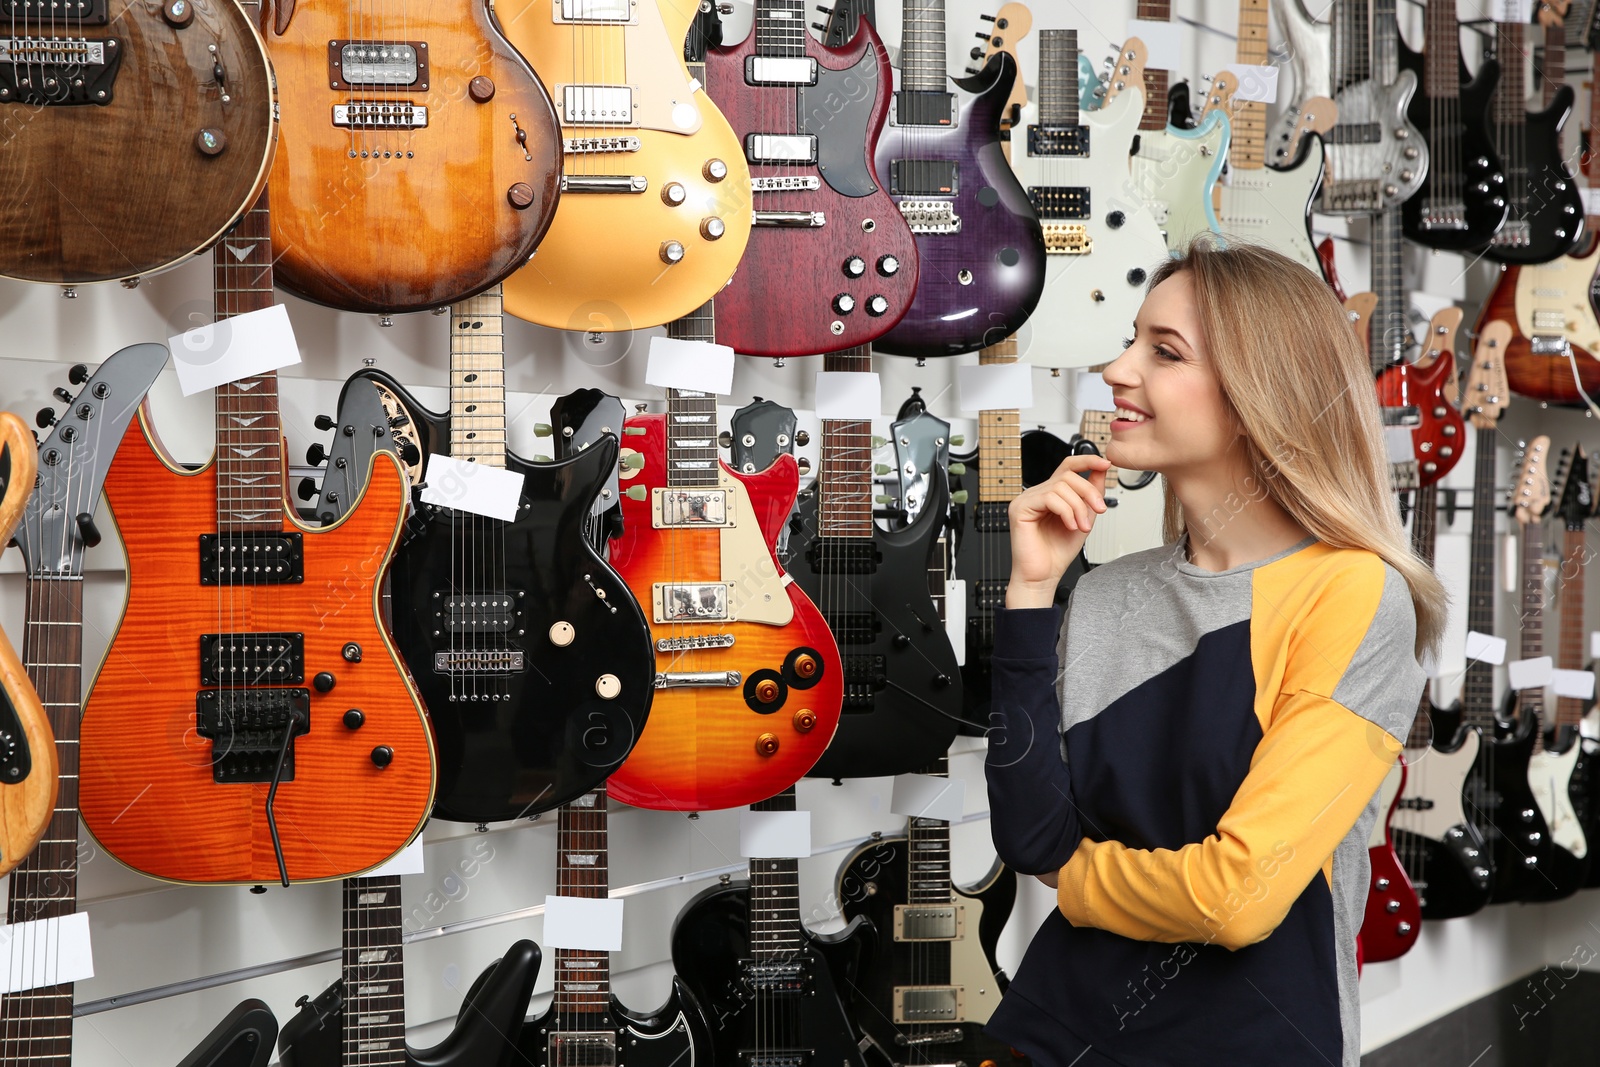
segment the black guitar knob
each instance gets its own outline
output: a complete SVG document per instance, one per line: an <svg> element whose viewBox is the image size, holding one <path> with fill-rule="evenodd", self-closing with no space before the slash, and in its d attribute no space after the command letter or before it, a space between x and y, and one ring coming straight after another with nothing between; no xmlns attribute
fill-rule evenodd
<svg viewBox="0 0 1600 1067"><path fill-rule="evenodd" d="M359 729L364 723L364 713L359 709L353 708L347 710L342 717L343 724L347 729L354 730Z"/></svg>
<svg viewBox="0 0 1600 1067"><path fill-rule="evenodd" d="M893 646L897 649L904 649L909 647L911 643L910 636L903 634L896 634L893 640Z"/></svg>
<svg viewBox="0 0 1600 1067"><path fill-rule="evenodd" d="M1119 229L1125 224L1126 220L1125 213L1119 210L1114 210L1108 214L1105 221L1108 227L1114 229Z"/></svg>
<svg viewBox="0 0 1600 1067"><path fill-rule="evenodd" d="M935 686L939 688L944 688L951 684L952 679L949 675L941 673L934 677L933 681Z"/></svg>
<svg viewBox="0 0 1600 1067"><path fill-rule="evenodd" d="M327 455L325 447L319 443L313 443L308 448L306 454L306 458L309 465L318 466L325 462Z"/></svg>
<svg viewBox="0 0 1600 1067"><path fill-rule="evenodd" d="M313 679L313 687L317 692L325 694L333 689L336 683L336 678L332 673L324 671L316 674Z"/></svg>
<svg viewBox="0 0 1600 1067"><path fill-rule="evenodd" d="M298 497L302 500L310 501L317 495L318 489L315 480L309 477L304 477L299 481L296 492Z"/></svg>
<svg viewBox="0 0 1600 1067"><path fill-rule="evenodd" d="M1135 286L1141 285L1146 281L1147 273L1144 268L1136 267L1129 270L1126 275L1128 283Z"/></svg>
<svg viewBox="0 0 1600 1067"><path fill-rule="evenodd" d="M371 753L371 760L378 767L385 768L393 762L394 752L390 746L381 745L374 748Z"/></svg>

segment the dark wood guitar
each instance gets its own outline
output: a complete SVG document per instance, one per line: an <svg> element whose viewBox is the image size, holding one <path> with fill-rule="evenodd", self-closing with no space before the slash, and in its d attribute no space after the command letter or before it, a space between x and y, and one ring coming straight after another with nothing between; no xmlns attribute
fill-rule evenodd
<svg viewBox="0 0 1600 1067"><path fill-rule="evenodd" d="M407 485L390 453L374 454L362 498L338 524L320 529L303 526L286 505L276 371L223 384L215 390L215 461L190 472L161 449L146 414L124 434L104 486L122 537L128 573L128 603L87 700L81 724L83 818L99 842L123 863L152 877L181 882L253 884L267 880L329 879L371 869L396 853L419 832L433 802L434 762L430 729L381 617L381 582L405 518ZM273 253L265 194L213 256L217 320L271 306ZM166 502L160 512L150 509L152 492Z"/></svg>
<svg viewBox="0 0 1600 1067"><path fill-rule="evenodd" d="M479 0L410 4L394 0L265 0L272 17L266 35L277 76L296 90L284 102L282 139L273 168L276 202L272 219L278 283L301 296L340 309L383 314L443 307L488 288L526 263L553 219L562 172L560 132L551 98L525 59L507 41L489 4Z"/></svg>
<svg viewBox="0 0 1600 1067"><path fill-rule="evenodd" d="M1447 251L1472 251L1488 244L1506 222L1509 208L1506 179L1491 132L1489 108L1502 68L1492 59L1485 59L1474 78L1464 80L1455 0L1426 0L1424 52L1416 53L1399 41L1400 66L1421 80L1423 90L1411 99L1407 116L1427 141L1427 171L1421 190L1403 203L1405 236L1426 246Z"/></svg>
<svg viewBox="0 0 1600 1067"><path fill-rule="evenodd" d="M0 276L64 284L139 277L178 264L215 243L262 191L277 142L277 102L273 75L260 37L246 12L253 4L161 4L128 0L75 0L71 3L4 3L8 28L0 68L0 125L6 130L6 149L0 153L0 185L8 191L0 206Z"/></svg>

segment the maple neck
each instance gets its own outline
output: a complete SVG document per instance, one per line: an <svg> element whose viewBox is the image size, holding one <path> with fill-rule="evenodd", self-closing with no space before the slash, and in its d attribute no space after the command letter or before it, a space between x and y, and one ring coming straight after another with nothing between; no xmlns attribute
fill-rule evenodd
<svg viewBox="0 0 1600 1067"><path fill-rule="evenodd" d="M1570 670L1582 670L1584 658L1584 579L1586 548L1586 534L1580 522L1575 528L1570 524L1565 528L1560 583L1561 612L1558 667ZM1557 697L1557 723L1575 726L1583 718L1586 702L1582 698Z"/></svg>
<svg viewBox="0 0 1600 1067"><path fill-rule="evenodd" d="M1526 82L1524 57L1526 53L1526 40L1524 24L1518 23L1495 23L1496 37L1496 54L1500 59L1500 77L1494 93L1493 112L1496 123L1502 128L1521 129L1525 123L1526 95ZM1522 154L1521 138L1512 137L1500 147L1502 154L1509 148L1519 156Z"/></svg>
<svg viewBox="0 0 1600 1067"><path fill-rule="evenodd" d="M755 13L756 53L764 56L805 57L808 32L806 26L805 0L755 0Z"/></svg>
<svg viewBox="0 0 1600 1067"><path fill-rule="evenodd" d="M1495 453L1498 431L1491 426L1478 428L1477 435L1470 546L1468 629L1488 636L1494 632L1494 521ZM1481 660L1473 660L1467 667L1463 684L1464 717L1467 723L1486 729L1492 728L1493 708L1493 666Z"/></svg>
<svg viewBox="0 0 1600 1067"><path fill-rule="evenodd" d="M1371 274L1377 302L1369 324L1369 357L1374 374L1380 374L1385 368L1403 361L1411 338L1407 312L1407 302L1402 280L1402 218L1399 208L1391 208L1377 213L1372 225Z"/></svg>
<svg viewBox="0 0 1600 1067"><path fill-rule="evenodd" d="M1429 568L1435 564L1438 503L1437 489L1432 487L1418 489L1412 519L1411 544L1414 552ZM1432 745L1433 728L1430 704L1430 686L1425 684L1420 700L1418 713L1414 718L1405 743L1408 749L1422 751ZM1439 358L1450 358L1446 352Z"/></svg>
<svg viewBox="0 0 1600 1067"><path fill-rule="evenodd" d="M284 496L277 372L269 371L218 386L215 390L217 521L220 532L281 529ZM216 322L273 306L273 278L268 195L266 190L213 250L214 314ZM220 326L217 332L219 344L227 332Z"/></svg>
<svg viewBox="0 0 1600 1067"><path fill-rule="evenodd" d="M790 957L804 947L798 902L798 860L793 858L750 858L749 924L752 955L757 960L776 957ZM796 811L796 789L791 786L769 799L750 805L753 811Z"/></svg>
<svg viewBox="0 0 1600 1067"><path fill-rule="evenodd" d="M1079 99L1079 49L1076 29L1045 29L1040 32L1040 51L1038 97L1038 119L1041 126L1077 126L1080 120Z"/></svg>
<svg viewBox="0 0 1600 1067"><path fill-rule="evenodd" d="M1163 69L1145 67L1144 72L1145 106L1138 129L1154 131L1164 130L1168 124L1169 71ZM1137 4L1137 18L1143 20L1167 22L1171 20L1171 0L1140 0Z"/></svg>
<svg viewBox="0 0 1600 1067"><path fill-rule="evenodd" d="M816 484L819 494L819 532L821 536L871 538L873 534L872 429L870 420L823 420L821 466ZM868 346L861 345L824 356L824 368L828 371L867 372L872 370Z"/></svg>
<svg viewBox="0 0 1600 1067"><path fill-rule="evenodd" d="M1565 81L1566 30L1564 22L1559 21L1554 24L1545 26L1543 54L1541 61L1542 93L1542 105L1548 109Z"/></svg>
<svg viewBox="0 0 1600 1067"><path fill-rule="evenodd" d="M667 485L677 487L711 487L719 484L719 462L717 438L717 411L715 394L676 388L668 390L667 437ZM698 309L668 324L668 335L675 339L708 343L715 343L714 301L709 301Z"/></svg>
<svg viewBox="0 0 1600 1067"><path fill-rule="evenodd" d="M1228 165L1239 170L1259 170L1265 166L1267 110L1264 102L1234 103L1229 114L1231 129ZM1240 0L1236 60L1242 64L1264 66L1268 64L1268 32L1269 10L1268 0Z"/></svg>
<svg viewBox="0 0 1600 1067"><path fill-rule="evenodd" d="M901 89L912 91L945 92L947 72L945 13L945 0L904 0L902 18Z"/></svg>
<svg viewBox="0 0 1600 1067"><path fill-rule="evenodd" d="M501 287L497 285L486 292L451 305L450 314L450 452L452 457L503 469L506 460L507 438L504 374L503 309Z"/></svg>
<svg viewBox="0 0 1600 1067"><path fill-rule="evenodd" d="M1522 603L1519 623L1520 641L1520 659L1538 658L1544 654L1543 627L1545 578L1543 532L1541 520L1535 518L1520 525L1519 534L1520 563L1522 575L1521 593ZM1541 686L1519 690L1519 706L1525 711L1542 717L1544 708L1544 691ZM1543 749L1543 730L1535 731L1534 752Z"/></svg>
<svg viewBox="0 0 1600 1067"><path fill-rule="evenodd" d="M942 820L912 816L908 821L908 845L907 904L948 904L952 899L949 822ZM948 757L942 756L921 772L930 776L949 777Z"/></svg>
<svg viewBox="0 0 1600 1067"><path fill-rule="evenodd" d="M342 884L343 899L344 1063L375 1067L406 1067L401 885L399 876L348 878Z"/></svg>
<svg viewBox="0 0 1600 1067"><path fill-rule="evenodd" d="M1425 95L1432 99L1457 99L1460 93L1459 54L1460 47L1456 0L1428 0L1425 15L1424 76Z"/></svg>
<svg viewBox="0 0 1600 1067"><path fill-rule="evenodd" d="M1024 488L1020 455L1020 413L1018 409L986 409L980 411L978 420L979 476L978 498L982 502L1008 502L1021 494ZM1015 364L1018 359L1018 345L1013 336L995 345L980 350L979 365Z"/></svg>
<svg viewBox="0 0 1600 1067"><path fill-rule="evenodd" d="M608 809L606 789L603 785L560 808L558 830L557 895L604 900L609 893L608 860ZM558 1018L563 1014L590 1014L607 1012L610 1002L610 953L592 950L557 949L554 1003Z"/></svg>

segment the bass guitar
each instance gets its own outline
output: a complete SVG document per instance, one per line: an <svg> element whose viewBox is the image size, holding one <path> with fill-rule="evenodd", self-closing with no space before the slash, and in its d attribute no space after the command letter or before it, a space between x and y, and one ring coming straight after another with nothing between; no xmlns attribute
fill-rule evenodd
<svg viewBox="0 0 1600 1067"><path fill-rule="evenodd" d="M739 136L752 176L753 228L745 255L727 288L718 293L718 340L743 354L785 357L872 342L894 326L910 308L918 286L918 250L909 223L874 174L873 161L893 95L893 75L882 42L870 22L861 20L849 45L837 49L817 42L806 29L804 0L756 0L753 32L738 46L710 49L705 58L706 87Z"/></svg>
<svg viewBox="0 0 1600 1067"><path fill-rule="evenodd" d="M517 1040L520 1062L540 1067L591 1067L596 1064L627 1064L631 1067L695 1067L716 1062L709 1023L684 980L674 976L668 1001L648 1013L629 1010L610 989L610 952L590 949L556 949L556 985L551 1003L543 1015L522 1022ZM603 786L561 807L559 816L556 890L559 896L587 899L607 898L609 875L607 792Z"/></svg>
<svg viewBox="0 0 1600 1067"><path fill-rule="evenodd" d="M1424 52L1418 54L1399 41L1401 67L1422 82L1423 91L1412 98L1407 112L1411 125L1422 134L1416 145L1426 144L1429 162L1422 189L1405 201L1403 211L1405 236L1432 249L1469 252L1489 244L1507 220L1506 178L1490 129L1490 107L1502 70L1494 59L1484 59L1475 77L1464 79L1455 0L1426 0Z"/></svg>
<svg viewBox="0 0 1600 1067"><path fill-rule="evenodd" d="M1409 469L1396 479L1397 486L1427 488L1435 485L1459 463L1466 423L1454 402L1456 390L1455 337L1463 312L1453 305L1434 314L1428 329L1429 345L1426 354L1414 364L1401 359L1387 364L1377 376L1377 393L1386 428L1409 429L1410 458L1391 453L1391 464L1404 464Z"/></svg>
<svg viewBox="0 0 1600 1067"><path fill-rule="evenodd" d="M385 314L443 307L479 292L525 264L553 219L562 168L558 126L552 102L533 71L502 34L491 5L478 0L420 5L391 0L270 0L269 47L279 78L296 89L282 110L283 139L272 171L277 202L272 217L277 283L303 297L344 310Z"/></svg>
<svg viewBox="0 0 1600 1067"><path fill-rule="evenodd" d="M76 912L79 829L79 717L81 685L84 553L102 540L95 516L107 468L141 401L167 361L168 351L161 344L138 344L114 353L91 375L86 365L73 366L68 381L82 388L59 415L50 407L39 411L39 422L50 431L38 452L38 482L14 536L26 571L23 659L55 739L38 748L30 738L26 751L37 773L48 766L56 803L40 843L10 873L6 923L69 917ZM0 1066L17 1067L72 1063L74 984L61 983L0 997ZM54 973L58 943L36 938L12 963L23 973ZM35 952L51 954L47 961L31 958Z"/></svg>
<svg viewBox="0 0 1600 1067"><path fill-rule="evenodd" d="M711 1064L811 1064L845 1067L868 1067L847 1009L845 990L854 984L858 962L871 951L879 933L866 920L852 918L842 931L825 935L812 934L801 922L797 858L751 858L748 880L726 880L694 897L675 920L671 933L671 957L674 969L710 1018L719 1022L712 1033ZM791 787L751 808L757 811L795 811L795 790Z"/></svg>
<svg viewBox="0 0 1600 1067"><path fill-rule="evenodd" d="M202 16L188 0L176 6L120 0L79 0L73 4L12 2L3 5L8 34L0 40L0 120L6 130L6 150L0 154L0 183L8 192L0 206L0 275L30 281L66 284L121 279L132 284L140 277L179 264L215 243L253 202L265 184L278 137L275 81L260 37L240 3L206 4Z"/></svg>
<svg viewBox="0 0 1600 1067"><path fill-rule="evenodd" d="M1594 514L1595 489L1593 481L1600 474L1590 462L1586 450L1578 443L1568 456L1555 508L1564 526L1562 556L1557 597L1562 609L1557 667L1570 670L1585 670L1584 580L1587 556L1586 523ZM1559 728L1574 728L1583 749L1580 761L1584 773L1576 778L1569 795L1583 825L1585 842L1600 842L1600 804L1596 803L1597 776L1600 772L1600 743L1592 734L1594 717L1591 700L1558 695L1556 721ZM1584 886L1592 888L1600 884L1600 865L1591 861Z"/></svg>
<svg viewBox="0 0 1600 1067"><path fill-rule="evenodd" d="M1402 757L1380 785L1377 797L1380 818L1376 820L1368 841L1369 884L1362 925L1358 934L1362 962L1382 962L1398 958L1415 945L1421 924L1421 910L1418 895L1397 856L1392 835L1392 820L1404 789L1408 768Z"/></svg>
<svg viewBox="0 0 1600 1067"><path fill-rule="evenodd" d="M773 553L779 532L794 505L799 469L791 456L754 475L737 472L718 458L716 395L673 388L665 415L634 415L624 431L629 447L623 471L623 534L612 543L611 562L647 611L656 652L654 709L633 752L609 780L611 795L636 807L695 811L737 806L772 794L809 772L836 734L849 673L823 615L799 583L787 576ZM704 342L715 339L715 308L710 304L668 328L675 339Z"/></svg>
<svg viewBox="0 0 1600 1067"><path fill-rule="evenodd" d="M317 529L302 525L286 505L276 371L217 386L215 460L197 471L185 470L158 445L147 412L125 433L105 482L106 499L122 535L129 587L126 607L88 696L81 724L83 820L96 839L123 863L153 878L192 883L244 883L334 878L370 869L396 853L421 830L432 803L435 758L427 720L384 625L380 587L405 517L406 487L399 466L387 451L373 456L361 500L334 526ZM272 246L266 193L213 255L217 320L271 306ZM158 515L149 508L152 492L165 502Z"/></svg>

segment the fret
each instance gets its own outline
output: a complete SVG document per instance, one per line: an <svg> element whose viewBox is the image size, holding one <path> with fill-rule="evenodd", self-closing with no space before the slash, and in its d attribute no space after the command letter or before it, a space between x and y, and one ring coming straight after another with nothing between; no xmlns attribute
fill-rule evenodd
<svg viewBox="0 0 1600 1067"><path fill-rule="evenodd" d="M1563 555L1558 596L1561 602L1561 626L1558 665L1561 669L1580 670L1584 665L1584 577L1586 553L1586 533L1581 520L1567 525L1564 536ZM1575 727L1581 720L1586 710L1586 702L1581 698L1557 697L1556 723Z"/></svg>
<svg viewBox="0 0 1600 1067"><path fill-rule="evenodd" d="M1009 502L1024 490L1021 465L1021 449L1020 412L1016 409L980 410L978 436L979 483L978 498L980 502ZM1017 363L1017 345L1014 337L980 350L979 365L1003 365Z"/></svg>
<svg viewBox="0 0 1600 1067"><path fill-rule="evenodd" d="M1545 31L1543 53L1538 59L1538 69L1542 84L1542 104L1546 109L1550 106L1565 81L1566 28L1564 18L1544 27Z"/></svg>
<svg viewBox="0 0 1600 1067"><path fill-rule="evenodd" d="M1425 16L1424 76L1424 92L1429 99L1458 101L1460 88L1459 74L1460 50L1456 0L1428 0Z"/></svg>
<svg viewBox="0 0 1600 1067"><path fill-rule="evenodd" d="M1525 61L1526 49L1524 28L1521 23L1497 23L1495 24L1496 38L1496 54L1500 67L1500 76L1493 98L1493 113L1497 125L1511 125L1519 131L1525 122L1526 92Z"/></svg>
<svg viewBox="0 0 1600 1067"><path fill-rule="evenodd" d="M501 286L496 285L486 292L453 304L450 313L450 456L502 469L505 465L507 433L504 379L503 305Z"/></svg>
<svg viewBox="0 0 1600 1067"><path fill-rule="evenodd" d="M1368 80L1371 76L1370 31L1370 9L1366 0L1334 0L1331 22L1331 49L1332 85L1335 95L1347 87Z"/></svg>
<svg viewBox="0 0 1600 1067"><path fill-rule="evenodd" d="M756 53L762 56L805 57L808 33L805 20L805 0L755 0L755 15Z"/></svg>
<svg viewBox="0 0 1600 1067"><path fill-rule="evenodd" d="M1259 102L1235 102L1230 109L1231 136L1229 152L1229 166L1238 170L1259 170L1264 168L1266 159L1266 104ZM1268 0L1240 0L1236 57L1237 63L1264 66L1268 64Z"/></svg>
<svg viewBox="0 0 1600 1067"><path fill-rule="evenodd" d="M873 534L872 432L870 420L823 420L821 462L816 487L819 497L819 532L826 536L871 538ZM871 369L868 346L856 347L824 356L824 368L829 371L864 372Z"/></svg>
<svg viewBox="0 0 1600 1067"><path fill-rule="evenodd" d="M798 902L798 860L791 858L750 858L749 920L752 956L759 960L782 956L802 948L801 923ZM796 791L792 784L778 795L749 806L754 811L794 811ZM765 1000L772 994L758 991L757 998Z"/></svg>
<svg viewBox="0 0 1600 1067"><path fill-rule="evenodd" d="M716 395L694 390L669 389L667 427L668 485L674 487L714 487L720 484L720 463L715 431L717 412ZM715 344L715 320L714 301L708 301L698 309L668 324L669 336L681 340Z"/></svg>
<svg viewBox="0 0 1600 1067"><path fill-rule="evenodd" d="M609 895L608 838L608 798L604 784L560 808L558 820L557 859L557 889L558 895L602 900ZM603 1012L610 1009L610 954L587 949L556 949L557 980L554 995L557 1014Z"/></svg>
<svg viewBox="0 0 1600 1067"><path fill-rule="evenodd" d="M1412 343L1403 278L1401 212L1394 207L1374 215L1372 227L1371 267L1373 288L1378 300L1369 323L1369 356L1374 374L1379 374L1387 367L1403 360Z"/></svg>
<svg viewBox="0 0 1600 1067"><path fill-rule="evenodd" d="M1040 126L1079 126L1079 48L1076 29L1043 29L1040 33L1040 51L1038 97L1038 119Z"/></svg>
<svg viewBox="0 0 1600 1067"><path fill-rule="evenodd" d="M1477 429L1469 574L1468 629L1491 636L1494 631L1494 518L1495 514L1494 495L1497 430L1491 424ZM1463 685L1464 720L1467 724L1484 729L1486 736L1493 736L1493 666L1481 660L1468 664Z"/></svg>
<svg viewBox="0 0 1600 1067"><path fill-rule="evenodd" d="M901 91L946 92L947 62L945 31L945 0L903 0L901 67Z"/></svg>
<svg viewBox="0 0 1600 1067"><path fill-rule="evenodd" d="M1519 630L1522 660L1543 656L1544 566L1544 550L1541 520L1535 515L1529 522L1519 524L1519 546L1522 575L1522 600ZM1541 686L1517 691L1520 711L1542 719L1544 708L1544 691ZM1534 753L1543 750L1543 729L1534 730Z"/></svg>
<svg viewBox="0 0 1600 1067"><path fill-rule="evenodd" d="M356 1055L362 1065L405 1065L404 978L401 889L399 876L350 878L343 881L343 937L342 962L345 1002L343 1044L347 1063Z"/></svg>
<svg viewBox="0 0 1600 1067"><path fill-rule="evenodd" d="M1398 28L1396 13L1396 0L1371 0L1371 15L1372 19L1371 40L1372 57L1371 76L1381 86L1391 85L1399 75Z"/></svg>
<svg viewBox="0 0 1600 1067"><path fill-rule="evenodd" d="M1146 67L1144 71L1145 108L1139 124L1141 130L1164 130L1168 123L1168 103L1169 83L1168 70ZM1171 18L1171 0L1140 0L1137 6L1137 17L1142 20L1168 22Z"/></svg>

